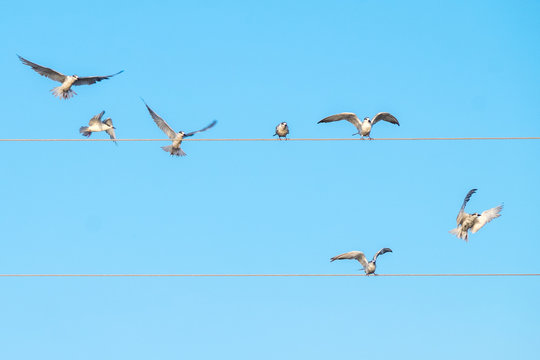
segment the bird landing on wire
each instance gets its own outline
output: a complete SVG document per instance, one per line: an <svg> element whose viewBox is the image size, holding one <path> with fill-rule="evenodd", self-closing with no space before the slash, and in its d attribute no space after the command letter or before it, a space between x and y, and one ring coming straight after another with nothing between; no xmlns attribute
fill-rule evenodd
<svg viewBox="0 0 540 360"><path fill-rule="evenodd" d="M397 119L391 114L387 112L381 112L377 114L371 120L369 117L365 117L363 121L360 121L356 114L348 112L338 114L334 115L324 118L317 123L325 123L346 120L352 124L357 128L358 132L351 135L361 135L362 139L366 137L371 140L370 134L373 126L378 122L382 120L393 124L400 125Z"/></svg>
<svg viewBox="0 0 540 360"><path fill-rule="evenodd" d="M374 256L372 260L368 262L363 252L359 251L352 251L332 257L330 261L332 262L336 260L351 259L355 259L360 262L366 275L371 275L371 274L375 275L377 257L388 252L392 252L391 248L383 248L377 252Z"/></svg>

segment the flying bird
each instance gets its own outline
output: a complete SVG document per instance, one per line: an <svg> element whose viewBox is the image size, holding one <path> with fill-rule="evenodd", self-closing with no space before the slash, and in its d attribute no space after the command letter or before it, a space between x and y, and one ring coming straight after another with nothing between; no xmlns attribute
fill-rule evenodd
<svg viewBox="0 0 540 360"><path fill-rule="evenodd" d="M275 134L272 136L278 136L278 137L280 141L283 136L287 141L287 137L286 137L289 133L289 129L287 124L286 122L282 122L276 126Z"/></svg>
<svg viewBox="0 0 540 360"><path fill-rule="evenodd" d="M105 111L102 111L100 114L96 115L90 119L88 126L80 127L80 133L84 136L89 137L94 132L98 132L105 131L113 141L117 144L115 134L113 123L111 118L108 118L103 121L101 121L102 116L104 115Z"/></svg>
<svg viewBox="0 0 540 360"><path fill-rule="evenodd" d="M213 127L217 122L215 119L214 121L204 128L199 130L188 133L181 131L177 133L158 115L145 103L146 106L152 118L158 127L173 141L172 145L160 147L165 151L170 153L170 155L182 156L186 156L186 153L180 148L183 138L192 136L197 133L205 131Z"/></svg>
<svg viewBox="0 0 540 360"><path fill-rule="evenodd" d="M457 217L457 228L450 230L450 233L457 236L459 238L468 241L468 232L470 229L472 233L476 233L481 228L492 220L500 216L500 213L503 207L502 205L483 211L481 214L477 213L469 214L464 211L467 203L471 197L478 189L472 189L467 193Z"/></svg>
<svg viewBox="0 0 540 360"><path fill-rule="evenodd" d="M367 275L374 274L376 269L376 261L378 256L393 251L389 248L383 248L377 252L374 256L372 260L368 262L363 252L359 251L351 251L331 258L331 262L335 260L351 259L355 259L360 262L366 274Z"/></svg>
<svg viewBox="0 0 540 360"><path fill-rule="evenodd" d="M370 133L373 125L382 120L393 124L400 125L398 121L394 116L387 112L381 112L377 114L371 120L369 117L365 117L363 121L360 121L356 114L348 112L338 114L334 115L324 118L317 123L325 123L346 120L352 124L357 128L358 132L351 135L361 135L362 138L367 137L371 140Z"/></svg>
<svg viewBox="0 0 540 360"><path fill-rule="evenodd" d="M63 84L50 90L53 94L53 95L59 98L68 99L77 94L70 88L73 86L86 85L90 85L103 80L108 79L123 72L123 70L115 74L104 76L100 76L80 77L76 75L65 75L50 68L44 67L29 61L18 55L17 55L23 64L30 66L35 71L39 74Z"/></svg>

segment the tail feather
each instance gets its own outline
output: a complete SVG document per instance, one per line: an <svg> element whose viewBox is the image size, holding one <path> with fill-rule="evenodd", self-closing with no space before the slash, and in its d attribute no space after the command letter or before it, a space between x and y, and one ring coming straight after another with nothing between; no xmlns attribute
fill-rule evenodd
<svg viewBox="0 0 540 360"><path fill-rule="evenodd" d="M167 145L169 146L165 146L161 147L163 150L169 153L170 153L170 155L180 156L184 156L188 155L180 148L176 148L176 149L171 145Z"/></svg>
<svg viewBox="0 0 540 360"><path fill-rule="evenodd" d="M69 89L66 91L60 86L52 89L51 90L54 96L64 99L68 99L72 97L77 94L73 90Z"/></svg>
<svg viewBox="0 0 540 360"><path fill-rule="evenodd" d="M464 241L468 242L468 231L466 231L462 230L462 227L458 227L456 228L449 231L449 232L454 235L461 239L466 240Z"/></svg>
<svg viewBox="0 0 540 360"><path fill-rule="evenodd" d="M80 130L79 130L82 135L88 137L90 136L92 132L90 131L88 131L88 127L82 126L84 127L80 127Z"/></svg>

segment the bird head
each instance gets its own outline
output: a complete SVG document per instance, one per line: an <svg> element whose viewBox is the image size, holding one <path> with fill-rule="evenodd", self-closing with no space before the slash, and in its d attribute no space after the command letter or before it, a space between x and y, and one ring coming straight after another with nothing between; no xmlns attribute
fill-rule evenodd
<svg viewBox="0 0 540 360"><path fill-rule="evenodd" d="M285 126L288 124L285 122L280 123Z"/></svg>
<svg viewBox="0 0 540 360"><path fill-rule="evenodd" d="M186 133L182 131L181 130L178 134L182 136L186 135L184 134Z"/></svg>
<svg viewBox="0 0 540 360"><path fill-rule="evenodd" d="M369 117L365 117L364 120L365 121L366 121L370 122L370 118Z"/></svg>
<svg viewBox="0 0 540 360"><path fill-rule="evenodd" d="M80 78L76 75L72 75L72 77L76 80L78 80Z"/></svg>
<svg viewBox="0 0 540 360"><path fill-rule="evenodd" d="M478 213L474 213L471 215L478 217L481 215Z"/></svg>

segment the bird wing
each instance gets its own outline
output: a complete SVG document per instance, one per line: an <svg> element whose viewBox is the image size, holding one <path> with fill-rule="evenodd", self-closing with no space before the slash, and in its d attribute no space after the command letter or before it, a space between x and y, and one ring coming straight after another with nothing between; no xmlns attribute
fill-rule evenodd
<svg viewBox="0 0 540 360"><path fill-rule="evenodd" d="M376 114L371 121L372 125L373 125L382 120L393 124L400 125L398 121L394 116L387 112L381 112L377 114Z"/></svg>
<svg viewBox="0 0 540 360"><path fill-rule="evenodd" d="M214 121L204 128L199 130L188 133L185 134L184 137L188 137L192 136L197 133L205 131L211 128L216 125L217 121L215 119Z"/></svg>
<svg viewBox="0 0 540 360"><path fill-rule="evenodd" d="M473 194L478 190L476 189L471 189L467 194L464 200L461 208L456 220L458 225L462 223L464 212L466 205L470 199Z"/></svg>
<svg viewBox="0 0 540 360"><path fill-rule="evenodd" d="M45 67L39 65L29 61L18 55L17 55L23 64L30 66L31 68L39 74L46 77L58 82L63 83L66 78L66 76L52 69Z"/></svg>
<svg viewBox="0 0 540 360"><path fill-rule="evenodd" d="M145 103L146 106L151 116L158 127L172 140L176 139L176 134L174 130L158 115Z"/></svg>
<svg viewBox="0 0 540 360"><path fill-rule="evenodd" d="M356 114L348 112L344 112L344 113L337 114L329 116L319 121L318 123L325 123L338 121L342 120L346 120L352 124L357 128L360 129L361 127L361 123Z"/></svg>
<svg viewBox="0 0 540 360"><path fill-rule="evenodd" d="M103 111L99 114L98 114L91 118L89 122L89 126L96 125L94 124L99 124L101 123L101 119L105 112L106 111Z"/></svg>
<svg viewBox="0 0 540 360"><path fill-rule="evenodd" d="M113 123L111 118L107 118L107 119L103 121L103 123L109 126L110 126L110 128L106 130L105 130L112 140L116 140L115 132L114 130ZM117 143L116 141L113 142Z"/></svg>
<svg viewBox="0 0 540 360"><path fill-rule="evenodd" d="M103 76L80 77L72 84L77 86L82 85L90 85L103 80L108 79L123 72L123 70L119 72L111 75Z"/></svg>
<svg viewBox="0 0 540 360"><path fill-rule="evenodd" d="M503 207L502 205L495 207L487 210L483 212L482 213L477 219L471 229L471 233L475 233L485 225L495 218L500 217L500 213Z"/></svg>
<svg viewBox="0 0 540 360"><path fill-rule="evenodd" d="M110 139L115 140L116 140L116 138L114 128L110 128L106 130L106 132L110 137ZM113 142L117 143L116 141Z"/></svg>
<svg viewBox="0 0 540 360"><path fill-rule="evenodd" d="M380 250L374 255L373 260L375 262L378 256L384 254L388 252L392 252L393 251L389 248L383 248Z"/></svg>
<svg viewBox="0 0 540 360"><path fill-rule="evenodd" d="M363 252L359 251L353 251L345 253L344 253L331 258L331 261L347 259L355 259L359 261L364 268L364 269L367 267L368 263L365 256Z"/></svg>

